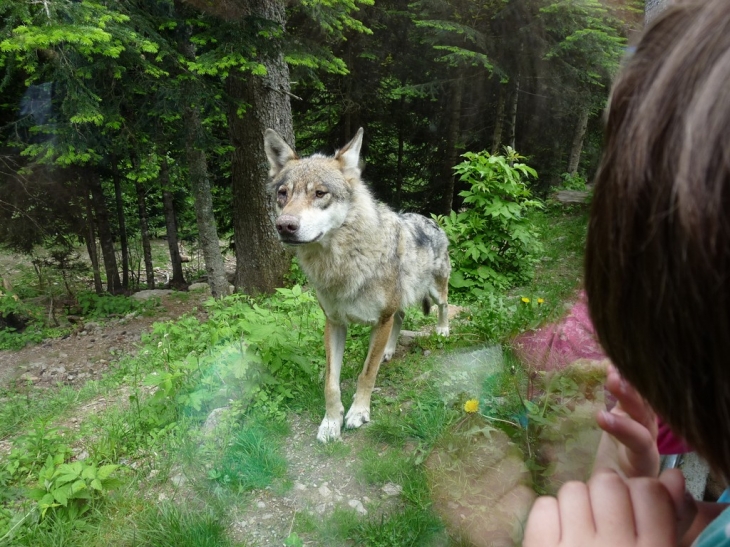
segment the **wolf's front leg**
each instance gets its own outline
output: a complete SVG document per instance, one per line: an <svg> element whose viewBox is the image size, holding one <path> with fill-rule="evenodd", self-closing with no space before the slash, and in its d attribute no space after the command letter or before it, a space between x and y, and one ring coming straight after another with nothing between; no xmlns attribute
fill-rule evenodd
<svg viewBox="0 0 730 547"><path fill-rule="evenodd" d="M363 370L358 378L357 388L353 403L346 416L345 421L346 428L357 428L370 420L370 401L377 374L390 336L394 321L394 316L390 315L375 326L371 335L369 350L365 362Z"/></svg>
<svg viewBox="0 0 730 547"><path fill-rule="evenodd" d="M340 438L343 421L344 407L341 402L340 381L340 375L342 364L347 330L347 326L333 322L327 319L325 329L325 340L326 362L325 385L326 414L318 430L317 439L325 443L331 440L336 440Z"/></svg>

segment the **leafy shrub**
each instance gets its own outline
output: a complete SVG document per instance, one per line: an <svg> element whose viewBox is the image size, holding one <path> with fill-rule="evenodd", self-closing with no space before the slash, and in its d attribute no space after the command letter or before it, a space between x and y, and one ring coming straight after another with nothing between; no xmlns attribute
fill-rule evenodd
<svg viewBox="0 0 730 547"><path fill-rule="evenodd" d="M582 175L578 174L572 175L569 173L563 173L561 176L561 183L560 187L567 190L584 191L586 190L586 180Z"/></svg>
<svg viewBox="0 0 730 547"><path fill-rule="evenodd" d="M233 399L237 410L242 413L254 410L277 419L284 419L284 406L303 394L309 385L318 382L319 365L324 362L321 334L324 324L324 317L313 294L296 286L290 289L277 289L277 294L267 300L267 308L245 295L236 294L221 300L211 299L205 303L209 318L202 324L196 317L187 316L175 322L156 323L150 335L144 337L145 347L141 352L145 369L154 371L145 376L144 384L158 388L149 402L152 416L162 415L161 409L176 408L182 411L203 411Z"/></svg>
<svg viewBox="0 0 730 547"><path fill-rule="evenodd" d="M77 300L81 315L93 319L95 319L112 316L122 316L134 312L145 312L158 304L156 300L141 301L122 295L113 295L105 294L101 295L91 292L83 292L78 294Z"/></svg>
<svg viewBox="0 0 730 547"><path fill-rule="evenodd" d="M55 514L64 516L70 521L75 521L90 509L91 502L107 491L118 486L121 482L112 475L119 465L105 465L97 468L95 464L84 461L78 461L71 463L63 463L62 457L49 455L44 466L39 473L37 487L29 491L29 496L37 502L43 518L49 509L54 510Z"/></svg>
<svg viewBox="0 0 730 547"><path fill-rule="evenodd" d="M461 180L469 184L470 188L459 193L464 199L464 210L437 218L449 237L453 269L449 284L455 289L468 291L476 295L480 294L485 290L504 289L529 280L535 261L534 255L542 249L535 228L526 216L527 211L544 207L539 200L533 199L526 184L527 178L538 176L533 169L518 161L524 158L508 147L506 156L491 155L485 151L478 153L469 152L463 155L466 160L453 168Z"/></svg>

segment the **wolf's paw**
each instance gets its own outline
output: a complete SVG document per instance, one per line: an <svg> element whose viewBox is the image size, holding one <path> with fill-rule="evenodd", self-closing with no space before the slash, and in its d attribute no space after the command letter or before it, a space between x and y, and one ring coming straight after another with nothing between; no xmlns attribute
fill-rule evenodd
<svg viewBox="0 0 730 547"><path fill-rule="evenodd" d="M437 334L446 337L450 336L449 335L449 327L448 325L446 326L436 326L436 330L435 328Z"/></svg>
<svg viewBox="0 0 730 547"><path fill-rule="evenodd" d="M395 352L395 348L391 349L386 348L386 349L383 355L382 362L387 362L391 360Z"/></svg>
<svg viewBox="0 0 730 547"><path fill-rule="evenodd" d="M348 412L345 418L345 427L350 429L359 428L365 423L370 421L370 408L358 408L353 405Z"/></svg>
<svg viewBox="0 0 730 547"><path fill-rule="evenodd" d="M331 441L339 440L341 436L342 418L335 419L331 419L325 416L325 417L319 427L317 436L317 440L323 443Z"/></svg>

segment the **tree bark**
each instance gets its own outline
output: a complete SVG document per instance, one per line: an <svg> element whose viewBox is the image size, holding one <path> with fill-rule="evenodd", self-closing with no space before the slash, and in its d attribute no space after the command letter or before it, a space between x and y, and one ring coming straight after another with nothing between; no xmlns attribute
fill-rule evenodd
<svg viewBox="0 0 730 547"><path fill-rule="evenodd" d="M169 189L169 177L167 160L164 157L161 168L161 180L163 188L163 204L166 223L166 229L168 245L171 261L172 273L172 277L170 281L170 286L177 289L181 289L187 286L184 278L177 234L177 225L172 194Z"/></svg>
<svg viewBox="0 0 730 547"><path fill-rule="evenodd" d="M458 160L458 147L460 136L460 128L461 108L463 93L463 79L459 73L451 85L449 111L449 121L446 139L446 151L444 161L442 177L442 184L443 190L441 206L441 213L445 215L451 214L455 184L455 177L453 169Z"/></svg>
<svg viewBox="0 0 730 547"><path fill-rule="evenodd" d="M509 146L514 150L516 147L516 125L519 99L520 81L520 75L518 74L515 81L514 92L511 101L509 114L510 116L510 122L508 142Z"/></svg>
<svg viewBox="0 0 730 547"><path fill-rule="evenodd" d="M92 267L95 292L100 295L103 293L103 286L100 272L98 256L96 250L96 239L95 234L93 213L91 200L87 191L84 196L86 208L86 224L85 240Z"/></svg>
<svg viewBox="0 0 730 547"><path fill-rule="evenodd" d="M205 134L194 99L197 95L194 81L187 80L183 88L183 96L188 98L182 113L185 130L185 151L194 203L200 246L204 257L207 280L214 298L221 298L227 295L229 285L226 277L223 257L221 252L213 208L211 189L207 166L207 159L203 145ZM195 59L195 50L189 39L190 27L185 27L179 38L178 46L182 54L189 59ZM180 0L175 0L174 4L179 18L183 19L183 8Z"/></svg>
<svg viewBox="0 0 730 547"><path fill-rule="evenodd" d="M232 156L233 210L236 263L235 287L248 294L271 293L282 284L290 266L290 256L281 245L274 229L275 212L273 200L267 193L268 166L263 143L263 133L267 127L274 129L293 147L294 143L292 116L289 95L289 70L280 49L273 53L264 53L260 59L267 69L265 78L234 71L226 78L226 88L231 101L228 111L229 133L234 149ZM280 0L255 0L250 3L253 15L277 22L283 27L285 22L285 3ZM238 111L241 104L249 105L244 114L239 116Z"/></svg>
<svg viewBox="0 0 730 547"><path fill-rule="evenodd" d="M137 198L138 210L140 222L140 230L143 249L143 253L145 265L147 289L155 289L155 279L152 258L150 238L148 224L148 217L146 208L144 192L141 185L135 181L135 189Z"/></svg>
<svg viewBox="0 0 730 547"><path fill-rule="evenodd" d="M90 169L83 172L87 179L92 195L92 200L101 246L104 265L107 278L107 291L112 294L118 294L122 292L122 288L118 270L112 234L109 222L109 214L99 176L99 175Z"/></svg>
<svg viewBox="0 0 730 547"><path fill-rule="evenodd" d="M491 155L497 155L502 144L502 138L505 116L506 88L508 86L500 81L499 86L499 91L497 107L494 130L492 140Z"/></svg>
<svg viewBox="0 0 730 547"><path fill-rule="evenodd" d="M122 286L125 290L129 288L129 252L124 211L121 184L121 180L118 169L116 156L112 155L111 160L112 175L115 191L116 210L120 234L120 246L122 262Z"/></svg>
<svg viewBox="0 0 730 547"><path fill-rule="evenodd" d="M578 120L575 128L573 140L569 156L567 171L571 176L575 176L577 173L585 134L587 127L589 115L589 109L583 106L580 110Z"/></svg>

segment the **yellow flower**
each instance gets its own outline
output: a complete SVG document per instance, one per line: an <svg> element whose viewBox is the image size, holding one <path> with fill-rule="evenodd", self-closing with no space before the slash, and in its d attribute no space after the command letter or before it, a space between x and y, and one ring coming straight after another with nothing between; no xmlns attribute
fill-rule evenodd
<svg viewBox="0 0 730 547"><path fill-rule="evenodd" d="M478 411L479 405L479 401L476 399L470 399L465 402L464 407L464 411L468 413L474 413Z"/></svg>
<svg viewBox="0 0 730 547"><path fill-rule="evenodd" d="M527 297L523 297L522 296L521 301L525 303L529 303L530 301L531 300Z"/></svg>
<svg viewBox="0 0 730 547"><path fill-rule="evenodd" d="M537 301L538 304L542 304L544 303L544 299L542 298L538 298Z"/></svg>

